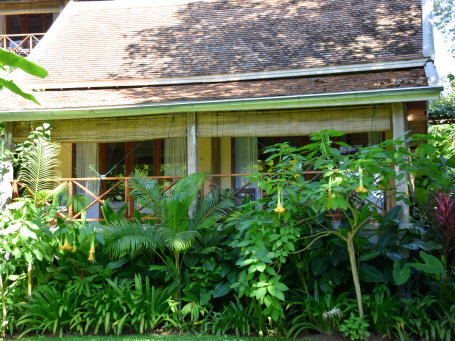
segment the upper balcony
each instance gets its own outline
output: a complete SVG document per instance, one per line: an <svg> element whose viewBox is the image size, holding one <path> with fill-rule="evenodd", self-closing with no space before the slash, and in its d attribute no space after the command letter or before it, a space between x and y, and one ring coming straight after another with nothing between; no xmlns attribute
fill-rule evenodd
<svg viewBox="0 0 455 341"><path fill-rule="evenodd" d="M45 33L40 33L24 34L4 34L0 35L0 48L10 51L18 55L23 57L27 57L31 53L38 43L43 37Z"/></svg>

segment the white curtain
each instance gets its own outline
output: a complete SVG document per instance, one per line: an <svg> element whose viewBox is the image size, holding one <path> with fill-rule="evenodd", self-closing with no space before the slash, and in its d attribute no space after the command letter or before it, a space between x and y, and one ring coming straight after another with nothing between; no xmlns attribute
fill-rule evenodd
<svg viewBox="0 0 455 341"><path fill-rule="evenodd" d="M99 176L99 162L98 143L76 143L76 153L75 172L76 178L97 177ZM96 195L99 195L99 181L80 181L79 183ZM99 219L99 203L96 203L86 211L87 218L94 219ZM85 194L90 203L95 199L88 194ZM76 193L85 193L82 189L76 186Z"/></svg>
<svg viewBox="0 0 455 341"><path fill-rule="evenodd" d="M235 137L234 140L234 169L236 174L243 173L255 173L257 169L258 151L258 144L257 137ZM248 177L241 176L243 177L235 177L235 187L240 188L244 185L249 181ZM252 188L251 184L248 188Z"/></svg>
<svg viewBox="0 0 455 341"><path fill-rule="evenodd" d="M164 162L163 166L164 170L164 175L169 176L182 176L186 174L187 170L187 154L186 137L177 137L175 138L168 138L164 139Z"/></svg>

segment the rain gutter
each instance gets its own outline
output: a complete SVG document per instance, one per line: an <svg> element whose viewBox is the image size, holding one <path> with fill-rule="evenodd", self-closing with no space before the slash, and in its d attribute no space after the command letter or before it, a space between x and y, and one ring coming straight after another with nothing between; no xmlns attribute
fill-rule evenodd
<svg viewBox="0 0 455 341"><path fill-rule="evenodd" d="M302 95L271 97L213 100L199 101L186 101L118 106L67 108L34 110L8 111L0 112L0 122L19 121L65 119L97 118L175 113L237 111L283 109L290 109L316 107L328 107L352 105L361 105L385 103L424 101L438 98L444 87L437 85L431 86L361 91L308 95Z"/></svg>

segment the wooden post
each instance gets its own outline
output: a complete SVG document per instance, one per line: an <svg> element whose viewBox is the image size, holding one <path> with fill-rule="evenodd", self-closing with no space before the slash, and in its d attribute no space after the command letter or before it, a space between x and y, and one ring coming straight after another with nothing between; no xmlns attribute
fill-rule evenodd
<svg viewBox="0 0 455 341"><path fill-rule="evenodd" d="M0 210L9 203L11 202L13 193L11 181L13 180L13 168L11 160L6 156L6 150L12 151L14 147L13 142L13 123L5 123L4 128L4 134L1 139L0 146Z"/></svg>
<svg viewBox="0 0 455 341"><path fill-rule="evenodd" d="M188 157L187 164L187 175L197 173L198 169L198 160L197 149L198 151L197 142L197 132L196 134L197 122L196 113L188 113L187 116L187 159Z"/></svg>
<svg viewBox="0 0 455 341"><path fill-rule="evenodd" d="M405 109L404 107L404 103L392 103L392 114L393 136L394 139L402 138L407 130ZM397 201L397 205L401 206L402 210L401 219L400 221L402 226L409 224L410 220L410 215L409 206L405 202L401 201ZM405 179L400 183L396 183L396 191L398 195L400 193L405 195L408 193L407 188L407 180ZM396 166L395 170L398 174L399 170Z"/></svg>
<svg viewBox="0 0 455 341"><path fill-rule="evenodd" d="M73 198L74 190L73 186L73 182L70 180L69 179L68 184L69 195L71 199ZM72 202L68 208L68 217L71 221L72 220L74 212L73 208L73 204Z"/></svg>
<svg viewBox="0 0 455 341"><path fill-rule="evenodd" d="M134 157L134 142L125 142L125 155L127 155L125 162L126 177L132 176L134 172L134 166L135 162ZM124 188L125 190L124 195L125 203L128 203L128 207L125 212L127 217L131 217L133 213L134 209L134 203L133 199L130 195L130 188L128 180L124 180Z"/></svg>

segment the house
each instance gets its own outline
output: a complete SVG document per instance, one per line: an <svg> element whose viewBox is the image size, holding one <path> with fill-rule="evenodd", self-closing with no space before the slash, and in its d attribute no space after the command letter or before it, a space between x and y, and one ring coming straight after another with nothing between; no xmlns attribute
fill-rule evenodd
<svg viewBox="0 0 455 341"><path fill-rule="evenodd" d="M69 2L29 58L49 70L49 76L42 81L24 75L21 81L34 89L41 106L15 97L0 102L0 121L7 122L8 137L15 141L22 141L31 129L44 121L54 121L53 139L62 142L62 171L64 179L85 178L73 186L77 190L89 191L97 203L113 194L103 195L113 177L125 177L135 170L141 170L152 176L173 177L200 171L224 175L211 178L213 185L242 189L248 180L242 174L251 173L262 154L263 147L281 141L288 141L297 146L307 143L309 134L325 129L338 129L347 133L346 142L355 145L374 144L386 138L400 137L408 130L425 133L427 100L436 99L442 89L432 59L434 54L431 21L431 2L410 0L357 1L335 0L207 0L133 1L111 1Z"/></svg>
<svg viewBox="0 0 455 341"><path fill-rule="evenodd" d="M31 0L27 1L19 0L6 0L0 2L0 47L22 56L28 56L42 38L63 9L68 0Z"/></svg>

